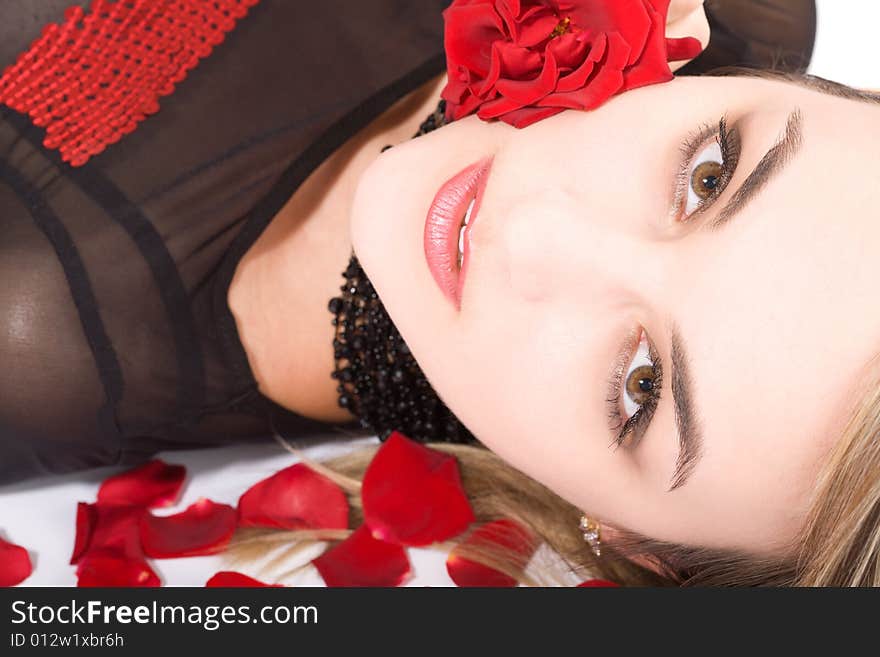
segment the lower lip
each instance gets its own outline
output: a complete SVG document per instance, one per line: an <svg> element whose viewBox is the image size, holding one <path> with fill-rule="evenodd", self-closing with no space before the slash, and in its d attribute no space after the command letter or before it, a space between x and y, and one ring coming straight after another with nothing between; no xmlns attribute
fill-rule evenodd
<svg viewBox="0 0 880 657"><path fill-rule="evenodd" d="M460 310L463 288L469 263L470 243L470 234L478 215L484 189L487 181L493 158L490 156L470 165L443 184L432 202L427 215L424 233L424 250L429 270L442 293ZM461 224L468 206L475 197L474 206L464 233L464 244L461 271L458 267L458 241Z"/></svg>

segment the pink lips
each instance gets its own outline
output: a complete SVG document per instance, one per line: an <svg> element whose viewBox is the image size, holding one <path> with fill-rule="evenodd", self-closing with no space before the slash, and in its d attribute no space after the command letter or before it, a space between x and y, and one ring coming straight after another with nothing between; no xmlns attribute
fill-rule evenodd
<svg viewBox="0 0 880 657"><path fill-rule="evenodd" d="M435 196L427 214L424 235L424 250L429 270L444 295L452 302L456 309L460 309L462 291L468 267L470 247L470 233L477 216L493 158L490 156L470 165L444 183ZM459 232L467 209L472 199L476 199L464 235L463 259L460 272L458 266L458 250Z"/></svg>

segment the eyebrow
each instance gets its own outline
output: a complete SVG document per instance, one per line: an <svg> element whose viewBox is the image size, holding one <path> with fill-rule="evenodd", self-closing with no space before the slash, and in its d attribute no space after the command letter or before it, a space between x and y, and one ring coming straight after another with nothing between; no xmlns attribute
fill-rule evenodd
<svg viewBox="0 0 880 657"><path fill-rule="evenodd" d="M674 415L679 438L679 451L669 492L683 485L687 480L703 453L703 437L694 402L693 390L684 341L676 324L671 325L672 394L674 402Z"/></svg>
<svg viewBox="0 0 880 657"><path fill-rule="evenodd" d="M679 440L679 450L669 492L685 485L703 453L703 436L694 401L693 389L685 343L677 326L674 322L671 327L672 393L674 404L674 414ZM803 142L802 126L803 120L801 111L797 108L789 115L783 135L758 163L726 205L708 225L711 231L723 227L740 214L743 209L785 166L798 153Z"/></svg>
<svg viewBox="0 0 880 657"><path fill-rule="evenodd" d="M803 118L800 109L796 108L788 117L785 130L781 138L770 149L758 163L729 201L713 220L707 224L710 230L715 230L729 223L731 219L739 215L743 209L785 166L798 153L803 142L803 135L802 130Z"/></svg>

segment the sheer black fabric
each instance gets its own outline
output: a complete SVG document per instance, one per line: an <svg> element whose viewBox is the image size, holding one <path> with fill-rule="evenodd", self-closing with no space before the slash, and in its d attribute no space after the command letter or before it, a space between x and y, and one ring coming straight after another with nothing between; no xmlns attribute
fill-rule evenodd
<svg viewBox="0 0 880 657"><path fill-rule="evenodd" d="M336 149L398 99L445 69L442 12L450 0L262 0L172 94L162 99L160 111L83 167L72 168L41 144L45 133L26 117L0 105L0 485L45 473L65 472L101 465L134 462L161 450L269 437L271 421L288 435L326 432L329 426L288 412L259 393L225 299L237 262L308 175ZM0 70L15 61L48 22L60 22L71 0L4 0L0 5ZM724 42L748 59L749 29L741 29ZM811 50L815 25L805 28ZM803 25L804 11L791 21ZM757 7L782 4L762 0Z"/></svg>
<svg viewBox="0 0 880 657"><path fill-rule="evenodd" d="M263 0L161 105L161 110L84 166L73 169L41 145L44 130L33 127L28 117L0 107L0 483L106 464L133 462L159 450L268 437L270 416L287 435L327 431L327 425L292 414L259 394L225 299L236 263L305 178L342 143L402 96L443 70L442 16L445 0L323 0L315 3ZM7 0L0 4L0 70L15 61L48 22L60 22L71 0Z"/></svg>

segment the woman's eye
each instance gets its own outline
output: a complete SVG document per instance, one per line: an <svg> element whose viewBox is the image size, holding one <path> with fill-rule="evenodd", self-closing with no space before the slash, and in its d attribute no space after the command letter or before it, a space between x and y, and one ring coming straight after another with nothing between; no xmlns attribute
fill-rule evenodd
<svg viewBox="0 0 880 657"><path fill-rule="evenodd" d="M655 389L657 382L655 364L652 360L648 343L644 331L637 350L623 378L624 388L622 397L625 414L624 421L633 416L646 402L657 394Z"/></svg>
<svg viewBox="0 0 880 657"><path fill-rule="evenodd" d="M721 145L718 141L714 141L698 153L690 167L687 178L687 196L684 211L685 216L691 215L703 205L721 192L724 180L725 163Z"/></svg>

